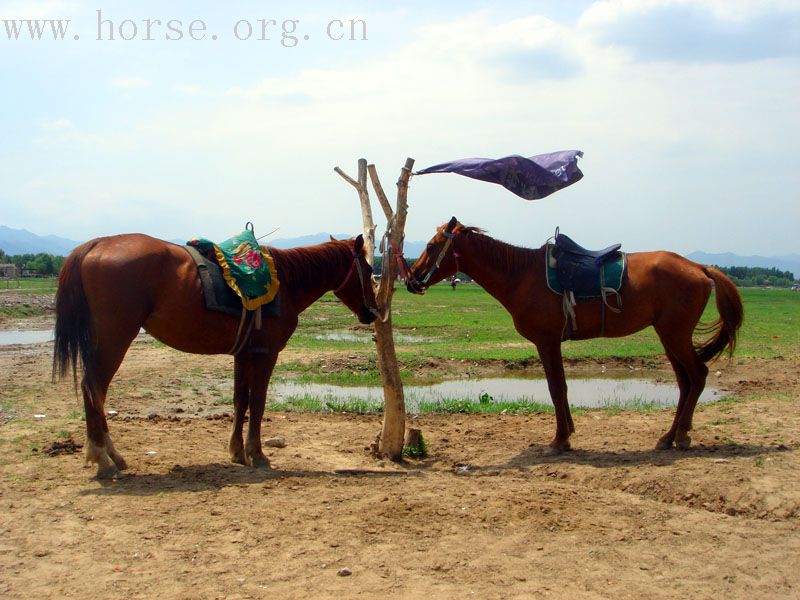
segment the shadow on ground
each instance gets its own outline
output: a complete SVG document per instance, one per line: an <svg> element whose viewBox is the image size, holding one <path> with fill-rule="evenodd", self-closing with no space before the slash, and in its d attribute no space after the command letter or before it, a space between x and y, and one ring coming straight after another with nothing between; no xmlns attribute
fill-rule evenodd
<svg viewBox="0 0 800 600"><path fill-rule="evenodd" d="M148 496L173 493L200 492L220 489L231 486L254 485L273 481L308 478L313 479L369 478L380 479L422 475L421 471L384 471L367 469L325 470L298 470L260 469L225 463L209 463L184 467L177 465L165 473L146 473L140 474L133 471L126 471L123 477L117 480L93 480L101 486L84 490L79 494L100 496L109 495Z"/></svg>

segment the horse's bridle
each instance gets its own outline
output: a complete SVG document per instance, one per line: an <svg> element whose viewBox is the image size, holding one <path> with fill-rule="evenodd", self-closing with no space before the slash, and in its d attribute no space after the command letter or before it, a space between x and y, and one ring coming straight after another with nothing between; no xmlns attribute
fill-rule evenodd
<svg viewBox="0 0 800 600"><path fill-rule="evenodd" d="M366 285L371 285L371 283L365 281L364 272L359 260L361 253L352 251L353 261L347 274L339 287L334 290L334 294L340 292L346 285L354 271L357 273L361 287L362 295L362 306L377 318L383 320L384 318L380 313L376 307L370 306L366 292Z"/></svg>
<svg viewBox="0 0 800 600"><path fill-rule="evenodd" d="M446 239L441 250L434 263L420 283L421 285L426 286L433 274L440 266L447 253L448 249L452 248L453 255L456 263L456 271L458 272L459 268L458 259L458 255L455 249L455 233L446 230L441 233Z"/></svg>

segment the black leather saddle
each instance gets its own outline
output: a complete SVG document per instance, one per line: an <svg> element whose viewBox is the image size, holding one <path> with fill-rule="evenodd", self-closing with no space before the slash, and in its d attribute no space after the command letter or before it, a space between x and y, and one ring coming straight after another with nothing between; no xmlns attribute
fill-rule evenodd
<svg viewBox="0 0 800 600"><path fill-rule="evenodd" d="M583 247L578 244L573 240L564 234L558 233L555 238L555 244L558 249L565 253L581 256L594 258L601 263L611 259L616 258L617 254L621 247L621 243L614 244L602 250L590 250Z"/></svg>
<svg viewBox="0 0 800 600"><path fill-rule="evenodd" d="M565 291L572 292L577 298L589 298L601 296L604 285L603 268L604 264L619 260L621 244L618 243L601 250L591 250L584 248L565 235L557 231L552 256L555 260L559 283Z"/></svg>

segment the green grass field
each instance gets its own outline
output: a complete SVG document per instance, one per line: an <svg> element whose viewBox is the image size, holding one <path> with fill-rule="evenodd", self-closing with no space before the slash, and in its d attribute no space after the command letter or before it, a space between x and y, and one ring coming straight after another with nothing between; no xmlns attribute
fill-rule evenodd
<svg viewBox="0 0 800 600"><path fill-rule="evenodd" d="M427 367L430 360L461 359L467 361L517 361L536 357L535 347L516 333L509 315L502 306L477 285L463 285L453 292L447 284L432 287L425 296L415 296L399 288L394 298L395 335L403 379L405 383L425 384L440 381L441 373ZM330 293L302 314L297 332L289 343L289 349L311 355L311 359L281 362L276 371L276 379L344 385L375 385L379 380L371 326L359 325L353 315ZM800 294L790 290L740 289L745 307L745 322L741 330L737 357L767 359L800 357ZM563 346L565 357L598 360L616 358L647 358L660 356L664 352L651 328L627 338L566 342ZM480 403L474 399L455 398L419 404L419 412L490 412L523 413L552 411L551 405L536 403ZM380 405L352 398L329 399L301 396L287 398L273 406L273 410L351 412L380 412ZM29 293L46 293L55 280L23 280L23 290ZM629 400L617 406L610 405L600 410L655 410L653 406ZM703 318L709 322L717 318L713 297ZM15 317L24 317L25 304L14 304Z"/></svg>
<svg viewBox="0 0 800 600"><path fill-rule="evenodd" d="M519 360L537 356L535 348L517 333L507 312L497 301L476 285L463 285L453 292L448 285L437 285L422 296L415 296L399 288L394 297L394 321L397 350L402 365L413 365L430 358L451 358L473 360ZM754 358L796 357L800 354L800 293L784 290L744 288L741 292L745 309L745 320L741 330L736 356ZM333 350L368 355L372 353L371 328L360 327L346 308L329 294L301 315L301 325L289 344L290 348L316 351ZM563 344L564 356L570 358L651 357L661 355L664 350L651 327L625 338L570 341ZM704 315L704 321L712 321L717 317L713 296Z"/></svg>
<svg viewBox="0 0 800 600"><path fill-rule="evenodd" d="M0 279L0 294L7 290L20 294L48 294L55 293L58 281L56 277L48 277L46 278L29 278L7 279Z"/></svg>
<svg viewBox="0 0 800 600"><path fill-rule="evenodd" d="M51 295L56 292L57 284L57 278L25 278L23 279L0 279L0 320L13 319L22 319L30 317L40 316L46 312L40 301L28 303L16 299L21 296ZM14 299L7 302L8 298Z"/></svg>

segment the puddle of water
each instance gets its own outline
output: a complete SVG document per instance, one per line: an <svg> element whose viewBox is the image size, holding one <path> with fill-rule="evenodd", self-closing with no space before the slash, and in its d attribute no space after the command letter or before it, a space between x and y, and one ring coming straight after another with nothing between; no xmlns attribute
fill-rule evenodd
<svg viewBox="0 0 800 600"><path fill-rule="evenodd" d="M362 334L346 332L329 332L331 333L320 334L313 336L315 340L336 341L363 343L373 343L373 338L371 333ZM417 336L399 333L395 333L394 338L396 342L411 344L418 343L429 343L437 340L439 338Z"/></svg>
<svg viewBox="0 0 800 600"><path fill-rule="evenodd" d="M466 400L478 403L481 396L487 393L494 402L535 402L551 405L546 379L495 378L491 379L470 379L449 381L427 386L404 386L407 411L412 412L417 411L421 402L432 402L450 400ZM671 407L677 405L678 391L677 384L672 385L637 379L571 379L567 381L570 406L593 408L642 405L652 405L660 407ZM352 387L321 384L300 384L285 382L272 385L269 393L273 400L285 400L291 397L307 396L321 400L357 400L380 405L384 399L382 387L356 386ZM698 402L708 402L719 398L723 394L712 388L706 388Z"/></svg>
<svg viewBox="0 0 800 600"><path fill-rule="evenodd" d="M437 341L442 338L430 337L417 336L406 334L395 334L394 337L395 341L403 343L407 343L411 344L418 343L428 343Z"/></svg>
<svg viewBox="0 0 800 600"><path fill-rule="evenodd" d="M372 343L372 339L371 335L337 332L328 333L316 335L312 337L317 340L332 341L356 342L359 343Z"/></svg>
<svg viewBox="0 0 800 600"><path fill-rule="evenodd" d="M15 345L37 344L52 341L54 332L51 328L50 330L32 331L21 331L17 330L5 331L0 331L0 346Z"/></svg>
<svg viewBox="0 0 800 600"><path fill-rule="evenodd" d="M50 330L16 330L0 331L0 346L21 345L30 345L49 342L52 342L54 338L54 332L51 328ZM145 333L144 329L140 329L140 335Z"/></svg>

